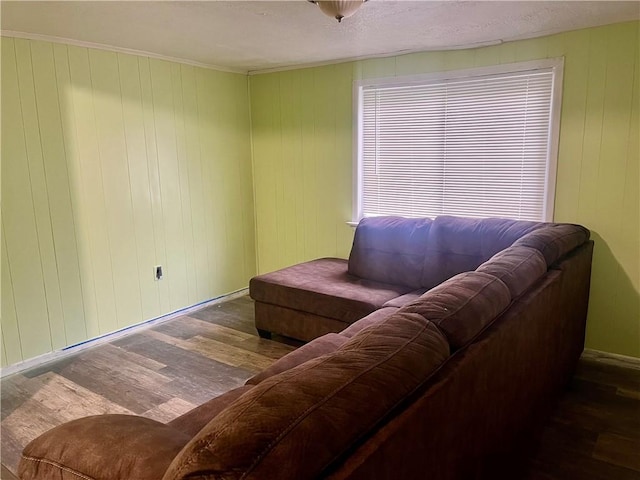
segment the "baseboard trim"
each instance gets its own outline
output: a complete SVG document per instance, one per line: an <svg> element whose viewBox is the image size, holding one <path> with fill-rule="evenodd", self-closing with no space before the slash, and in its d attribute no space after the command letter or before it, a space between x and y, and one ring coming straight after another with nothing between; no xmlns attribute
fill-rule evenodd
<svg viewBox="0 0 640 480"><path fill-rule="evenodd" d="M209 306L229 301L244 296L248 294L248 288L244 288L239 290L187 307L169 313L164 315L129 326L73 345L68 346L58 350L34 357L0 369L0 378L19 373L25 370L43 365L47 363L61 359L68 356L76 354L83 350L115 340L129 334L138 332L180 316L195 312Z"/></svg>
<svg viewBox="0 0 640 480"><path fill-rule="evenodd" d="M585 349L582 354L582 358L614 365L640 370L640 358L607 352L591 349Z"/></svg>

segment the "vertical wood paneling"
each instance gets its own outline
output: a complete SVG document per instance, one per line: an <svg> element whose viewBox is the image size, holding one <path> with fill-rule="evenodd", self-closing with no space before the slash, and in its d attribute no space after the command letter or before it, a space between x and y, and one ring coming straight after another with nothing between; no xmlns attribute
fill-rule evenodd
<svg viewBox="0 0 640 480"><path fill-rule="evenodd" d="M419 53L414 53L400 56L396 58L395 73L397 76L422 74L432 72L442 71L445 70L445 56L444 52L423 52Z"/></svg>
<svg viewBox="0 0 640 480"><path fill-rule="evenodd" d="M334 151L331 157L335 169L338 173L338 179L329 179L337 188L329 187L334 193L335 208L337 213L333 219L336 231L336 249L333 255L342 258L348 258L353 237L353 228L344 222L344 218L351 219L352 213L352 200L353 170L351 156L346 153L351 150L354 125L352 115L352 96L351 91L353 79L352 74L353 70L349 64L336 65L336 83L332 98L334 106L335 128L335 134Z"/></svg>
<svg viewBox="0 0 640 480"><path fill-rule="evenodd" d="M482 67L487 66L496 65L500 63L500 55L501 51L499 46L492 46L488 47L475 50L474 66L478 67Z"/></svg>
<svg viewBox="0 0 640 480"><path fill-rule="evenodd" d="M77 292L78 285L74 283L79 279L81 283L81 302L75 303L76 309L82 305L82 310L70 311L66 308L64 318L66 338L66 344L73 344L86 340L88 333L88 325L97 325L97 318L93 270L91 259L91 244L86 223L81 220L86 219L88 214L83 196L81 168L81 160L78 154L77 143L77 129L72 97L68 93L71 88L70 68L68 50L66 46L58 44L53 44L54 58L61 122L69 180L70 196L75 214L73 223L75 231L78 261L79 277L72 277L73 283L66 288L73 292Z"/></svg>
<svg viewBox="0 0 640 480"><path fill-rule="evenodd" d="M252 86L252 98L251 107L255 193L256 201L255 205L256 215L256 237L258 242L257 255L260 262L260 270L265 271L275 269L277 265L277 231L275 230L277 209L276 204L276 184L273 172L281 158L275 148L280 142L278 125L274 125L274 117L279 118L279 111L274 108L277 104L270 92L280 92L278 75L266 75L260 77L260 82Z"/></svg>
<svg viewBox="0 0 640 480"><path fill-rule="evenodd" d="M0 266L1 270L2 294L1 316L2 320L1 326L3 355L7 364L13 364L23 359L22 344L19 327L18 326L14 298L13 284L8 263L8 256L5 237L5 227L2 228L1 251L2 262Z"/></svg>
<svg viewBox="0 0 640 480"><path fill-rule="evenodd" d="M155 264L166 266L167 262L166 246L163 215L162 194L160 186L160 180L158 162L158 148L156 140L156 133L150 63L148 58L138 58L141 86L145 139L147 154L147 167L149 175L149 190L151 199L154 240L154 251L156 260ZM169 282L156 282L156 288L161 312L170 311Z"/></svg>
<svg viewBox="0 0 640 480"><path fill-rule="evenodd" d="M2 299L2 365L11 364L243 288L255 271L255 248L248 89L246 77L109 52L2 37ZM164 265L164 280L154 281L154 265Z"/></svg>
<svg viewBox="0 0 640 480"><path fill-rule="evenodd" d="M49 200L38 117L38 110L36 104L35 89L33 80L32 57L29 42L19 40L16 44L16 51L20 52L16 59L16 65L18 76L18 84L30 180L38 238L39 249L42 265L42 273L47 303L49 322L52 326L51 331L53 347L58 348L66 344L63 310L60 289L60 285L51 220Z"/></svg>
<svg viewBox="0 0 640 480"><path fill-rule="evenodd" d="M1 342L0 346L1 352L1 362L0 366L4 367L8 365L9 365L7 358L6 349L5 345L4 344L4 335L2 332L2 328L0 324L0 336Z"/></svg>
<svg viewBox="0 0 640 480"><path fill-rule="evenodd" d="M518 42L507 42L498 46L499 54L499 60L500 64L505 64L512 63L516 61L516 50Z"/></svg>
<svg viewBox="0 0 640 480"><path fill-rule="evenodd" d="M606 28L604 39L600 38L606 49L606 59L602 100L601 137L600 148L594 155L598 163L597 174L593 175L597 179L595 211L588 212L602 239L603 250L594 263L594 279L596 288L591 318L610 318L608 323L596 323L589 333L589 341L596 339L607 345L618 345L626 351L640 348L640 315L638 290L632 287L639 282L629 277L621 261L638 264L638 249L635 258L624 256L626 239L623 235L623 224L639 214L630 212L629 220L622 217L625 186L627 177L632 171L629 160L637 164L637 154L629 159L630 131L635 63L638 63L638 30ZM631 237L639 238L637 230ZM637 180L634 189L639 189ZM631 56L636 62L629 61ZM611 289L612 284L618 288Z"/></svg>
<svg viewBox="0 0 640 480"><path fill-rule="evenodd" d="M640 32L636 31L635 48L635 56L637 60L635 65L631 106L631 116L629 126L629 138L627 156L627 166L625 178L623 202L621 213L622 226L621 231L621 249L620 262L627 275L631 280L631 288L636 291L640 291L640 262L637 257L640 250L640 239L637 234L640 230L640 190L638 186L640 182L640 44ZM640 308L640 301L632 304L636 310Z"/></svg>
<svg viewBox="0 0 640 480"><path fill-rule="evenodd" d="M186 148L185 115L183 103L183 93L182 79L180 71L181 66L177 64L171 64L171 79L174 110L175 135L176 139L176 153L181 206L181 213L183 238L182 240L184 255L187 297L187 302L192 304L197 302L197 281L196 276L187 273L195 271L194 247L191 208L191 194L188 170L188 160Z"/></svg>
<svg viewBox="0 0 640 480"><path fill-rule="evenodd" d="M307 69L303 71L301 85L303 94L302 115L302 163L303 167L301 181L303 190L304 220L304 249L305 261L318 256L318 236L317 213L318 209L324 208L323 202L318 202L317 195L316 166L314 162L315 122L314 96L307 93L314 92L315 84L315 69ZM256 195L256 206L261 203L260 197Z"/></svg>
<svg viewBox="0 0 640 480"><path fill-rule="evenodd" d="M336 255L336 225L334 220L337 209L336 203L339 196L334 194L335 184L335 144L336 138L334 105L335 107L333 83L335 75L335 66L327 66L315 69L315 76L313 101L314 115L314 161L315 169L316 189L314 202L323 206L317 209L317 238L318 242L316 255L322 257ZM395 69L395 58L392 63Z"/></svg>
<svg viewBox="0 0 640 480"><path fill-rule="evenodd" d="M83 317L83 306L76 234L74 206L72 200L66 149L62 127L62 119L59 102L58 91L52 44L44 42L30 42L41 145L46 158L44 163L52 231L55 244L57 266L64 316L69 318L69 329L73 330L78 324L76 319ZM53 321L49 318L54 348L60 348L70 343L62 324ZM59 329L63 331L59 334L55 333Z"/></svg>
<svg viewBox="0 0 640 480"><path fill-rule="evenodd" d="M241 210L244 253L243 259L244 267L244 278L248 278L256 273L256 264L255 211L253 181L253 162L250 163L242 160L251 157L251 142L245 142L243 138L238 137L237 144L233 148L237 156L237 166L241 180L238 190L241 199L240 206ZM237 130L241 132L241 126L250 123L250 111L249 84L246 76L242 82L235 81L235 98L237 113Z"/></svg>
<svg viewBox="0 0 640 480"><path fill-rule="evenodd" d="M182 206L177 155L176 132L174 105L170 63L151 59L150 63L151 81L152 86L156 135L160 189L162 197L163 224L166 246L166 262L165 267L167 274L166 280L169 286L170 309L175 310L180 305L185 305L188 300L186 264L185 252L182 247L184 243L184 233L182 221Z"/></svg>
<svg viewBox="0 0 640 480"><path fill-rule="evenodd" d="M139 283L142 313L143 318L153 318L161 314L157 284L154 278L154 268L156 259L152 204L151 199L147 149L145 139L144 116L138 58L127 55L118 54L118 67L120 74L120 87L122 95L122 110L125 139L127 154L127 161L135 237L137 264L137 278Z"/></svg>
<svg viewBox="0 0 640 480"><path fill-rule="evenodd" d="M331 254L346 257L351 247L352 230L340 227L351 217L352 113L352 80L416 74L565 56L564 85L556 192L555 220L580 223L592 230L596 243L588 324L587 345L591 348L640 357L640 251L638 145L638 94L640 79L638 71L638 21L470 50L417 53L250 77L258 264L259 272L271 271L293 263L292 251L298 252L295 262ZM296 208L287 205L285 199L296 201Z"/></svg>
<svg viewBox="0 0 640 480"><path fill-rule="evenodd" d="M181 70L181 79L183 98L186 145L186 154L189 161L187 167L187 177L191 202L191 224L193 240L194 265L207 265L207 269L201 267L194 269L195 275L196 298L200 299L205 298L210 288L210 277L208 271L207 241L205 215L207 209L204 201L202 160L198 112L198 104L196 84L196 73L194 68L182 65Z"/></svg>
<svg viewBox="0 0 640 480"><path fill-rule="evenodd" d="M69 100L73 107L76 135L72 150L77 152L80 175L80 183L75 187L80 190L87 216L77 219L81 226L83 244L89 241L91 272L83 278L84 290L91 289L95 292L95 307L91 298L85 305L86 310L84 318L88 337L115 330L117 326L117 320L112 262L111 243L106 219L107 213L102 171L102 161L99 148L88 49L68 47L71 86L67 93Z"/></svg>
<svg viewBox="0 0 640 480"><path fill-rule="evenodd" d="M205 160L214 149L215 141L213 136L215 129L213 121L217 99L213 94L210 78L203 71L197 70L196 75L196 93L198 109L200 148L202 157L203 199L205 205L215 205L213 179L215 172L212 164ZM206 246L207 272L211 288L215 291L220 287L220 281L218 275L218 257L215 251L224 248L224 242L216 236L217 214L204 216L205 226L205 234L208 241ZM216 212L220 209L220 205L216 205Z"/></svg>
<svg viewBox="0 0 640 480"><path fill-rule="evenodd" d="M295 264L298 256L296 239L298 232L298 228L289 228L288 222L297 222L296 208L298 191L295 184L298 180L296 166L300 144L299 134L294 133L299 127L299 112L295 106L299 101L299 89L295 89L296 71L289 71L280 76L279 91L282 99L280 113L280 127L282 134L280 138L291 138L296 140L289 142L281 142L281 160L276 176L279 186L277 194L277 210L278 214L277 227L279 235L278 241L280 248L280 263L288 265Z"/></svg>
<svg viewBox="0 0 640 480"><path fill-rule="evenodd" d="M9 331L10 325L2 315L3 332L7 337L5 343L20 342L22 355L29 357L36 356L51 350L52 343L40 257L34 207L30 185L30 178L19 92L14 41L3 38L2 44L2 88L9 91L12 95L2 95L2 226L2 231L6 244L5 248L7 259L2 269L11 280L16 316L19 322L16 335ZM10 293L7 285L3 281L2 286L4 299ZM24 52L30 56L29 49L20 49L20 53Z"/></svg>
<svg viewBox="0 0 640 480"><path fill-rule="evenodd" d="M102 166L102 180L106 202L106 221L109 238L111 242L111 256L116 309L116 323L118 327L130 325L141 317L141 306L131 199L124 128L121 102L113 102L114 98L121 98L117 57L116 53L94 50L89 50L89 62L93 91L93 98L99 153Z"/></svg>
<svg viewBox="0 0 640 480"><path fill-rule="evenodd" d="M556 189L555 204L555 218L560 221L572 219L576 222L581 222L578 210L583 158L583 142L585 131L586 100L587 96L589 63L588 58L589 49L584 46L589 44L589 33L586 29L571 35L557 36L564 40L562 45L553 48L548 54L554 58L566 52L564 65L563 104L561 114L562 136L559 146L559 157L564 160L558 164L557 175L557 184L563 187Z"/></svg>

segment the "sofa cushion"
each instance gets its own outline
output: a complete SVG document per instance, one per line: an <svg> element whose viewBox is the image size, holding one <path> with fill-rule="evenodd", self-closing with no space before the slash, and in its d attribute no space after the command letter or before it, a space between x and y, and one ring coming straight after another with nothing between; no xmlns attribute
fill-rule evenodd
<svg viewBox="0 0 640 480"><path fill-rule="evenodd" d="M428 291L428 289L422 288L410 292L390 300L384 304L384 307L391 307L400 308L409 303L413 302L421 296Z"/></svg>
<svg viewBox="0 0 640 480"><path fill-rule="evenodd" d="M253 386L249 385L236 388L214 398L204 403L169 422L167 425L186 434L191 438L195 435L208 423L223 410L231 404L243 394L250 390Z"/></svg>
<svg viewBox="0 0 640 480"><path fill-rule="evenodd" d="M363 318L355 322L341 332L340 335L347 338L350 338L354 336L362 330L372 325L377 325L396 312L399 309L395 307L385 307L375 311Z"/></svg>
<svg viewBox="0 0 640 480"><path fill-rule="evenodd" d="M429 377L449 355L449 345L435 326L418 315L396 313L384 322L361 331L334 353L317 358L263 381L213 420L194 438L176 458L165 475L164 480L193 478L256 479L294 480L320 478L326 467L360 440L364 438Z"/></svg>
<svg viewBox="0 0 640 480"><path fill-rule="evenodd" d="M18 470L19 477L24 480L37 479L47 479L76 480L80 479L137 480L156 480L162 477L172 460L188 442L191 437L169 426L147 418L128 415L97 415L74 420L52 429L30 442L24 449Z"/></svg>
<svg viewBox="0 0 640 480"><path fill-rule="evenodd" d="M348 269L350 274L367 279L381 282L408 286L414 288L420 288L425 252L432 220L427 218L411 219L399 217L373 217L362 219L356 229L353 244L349 258Z"/></svg>
<svg viewBox="0 0 640 480"><path fill-rule="evenodd" d="M589 240L590 234L589 230L579 225L569 224L545 224L544 227L534 231L526 235L514 242L513 246L524 246L538 249L543 255L549 267L567 253Z"/></svg>
<svg viewBox="0 0 640 480"><path fill-rule="evenodd" d="M401 308L399 312L417 313L436 324L445 334L451 346L456 349L465 345L469 342L507 308L511 301L509 289L501 280L489 274L476 272L467 272L455 276L427 292L417 300Z"/></svg>
<svg viewBox="0 0 640 480"><path fill-rule="evenodd" d="M541 227L542 223L495 218L479 219L445 216L439 216L432 223L429 240L426 250L425 261L422 278L422 288L431 288L459 273L474 270L498 252L510 246L516 240L524 235Z"/></svg>
<svg viewBox="0 0 640 480"><path fill-rule="evenodd" d="M486 273L494 276L502 280L508 288L513 299L519 296L541 277L546 273L547 269L546 262L541 252L533 248L518 246L512 246L496 254L489 260L476 269L477 272Z"/></svg>
<svg viewBox="0 0 640 480"><path fill-rule="evenodd" d="M255 309L255 322L256 328L285 336L306 342L313 340L328 333L338 333L345 329L349 324L343 321L329 318L310 313L256 301L254 305Z"/></svg>
<svg viewBox="0 0 640 480"><path fill-rule="evenodd" d="M250 280L250 294L254 300L334 319L350 324L382 306L386 301L408 292L411 288L399 285L391 285L358 278L347 273L347 260L332 258L324 258L299 264L274 272L255 277Z"/></svg>
<svg viewBox="0 0 640 480"><path fill-rule="evenodd" d="M272 376L278 374L312 359L328 353L334 352L348 340L348 338L335 333L330 333L317 338L282 357L270 366L245 382L248 385L255 385Z"/></svg>

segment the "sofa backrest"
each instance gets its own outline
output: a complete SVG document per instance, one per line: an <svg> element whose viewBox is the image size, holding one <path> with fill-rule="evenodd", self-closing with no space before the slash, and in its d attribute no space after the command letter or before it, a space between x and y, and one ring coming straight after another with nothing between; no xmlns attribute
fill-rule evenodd
<svg viewBox="0 0 640 480"><path fill-rule="evenodd" d="M538 250L533 248L521 246L511 246L499 252L490 259L477 268L476 272L484 273L492 275L499 279L506 285L510 292L512 299L517 298L539 279L547 270L547 265L543 254Z"/></svg>
<svg viewBox="0 0 640 480"><path fill-rule="evenodd" d="M348 264L348 272L358 277L381 282L407 286L414 288L420 288L427 243L432 220L428 218L411 219L399 217L371 217L361 219L356 230Z"/></svg>
<svg viewBox="0 0 640 480"><path fill-rule="evenodd" d="M537 222L522 221L494 218L479 219L448 216L439 216L433 222L426 247L425 258L421 282L423 288L431 288L460 273L474 270L498 252L510 246L518 239L544 225Z"/></svg>
<svg viewBox="0 0 640 480"><path fill-rule="evenodd" d="M559 223L549 223L540 228L525 235L515 241L512 246L523 246L538 249L543 255L549 267L571 251L588 241L590 237L590 231L586 228L580 225Z"/></svg>
<svg viewBox="0 0 640 480"><path fill-rule="evenodd" d="M417 314L396 313L384 322L362 330L336 351L316 358L261 382L218 415L194 437L174 460L163 478L167 480L190 478L205 478L280 480L318 478L325 468L365 437L405 399L413 393L449 357L449 345L436 326Z"/></svg>
<svg viewBox="0 0 640 480"><path fill-rule="evenodd" d="M589 231L580 225L548 223L492 218L481 219L447 216L440 216L432 220L427 218L411 219L399 217L375 217L362 219L356 230L348 268L349 273L358 277L381 282L406 286L417 289L429 289L462 272L473 271L496 254L513 245L535 249L540 252L549 266L589 239Z"/></svg>
<svg viewBox="0 0 640 480"><path fill-rule="evenodd" d="M398 313L415 313L436 324L445 335L452 349L458 349L464 346L474 339L482 330L493 322L511 304L511 295L507 286L498 278L490 274L471 271L459 274L442 283L424 294L419 298L401 308Z"/></svg>

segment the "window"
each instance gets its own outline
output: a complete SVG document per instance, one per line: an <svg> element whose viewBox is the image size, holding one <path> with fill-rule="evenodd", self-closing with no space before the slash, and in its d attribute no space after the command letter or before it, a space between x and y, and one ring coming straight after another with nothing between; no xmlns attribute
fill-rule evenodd
<svg viewBox="0 0 640 480"><path fill-rule="evenodd" d="M357 134L357 169L354 208L355 221L365 216L385 215L418 216L456 215L475 217L505 217L530 220L552 220L562 75L562 59L557 59L423 76L362 81L354 84L358 123Z"/></svg>

